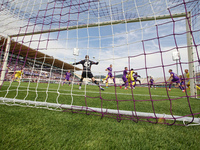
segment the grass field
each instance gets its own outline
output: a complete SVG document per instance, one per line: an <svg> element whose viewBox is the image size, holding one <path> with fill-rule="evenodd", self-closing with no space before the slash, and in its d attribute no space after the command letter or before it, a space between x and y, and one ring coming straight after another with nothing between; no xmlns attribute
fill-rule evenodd
<svg viewBox="0 0 200 150"><path fill-rule="evenodd" d="M58 84L34 83L27 83L23 82L19 84L18 82L13 82L11 85L9 82L5 82L1 89L0 93L0 97L12 98L26 100L54 103L64 104L71 105L92 107L99 108L105 108L109 109L133 111L142 112L156 113L161 114L171 114L181 116L198 113L200 112L200 104L198 99L183 97L190 93L188 90L185 94L179 89L172 89L168 94L165 88L148 89L147 87L138 87L134 90L125 90L118 87L116 89L113 87L106 88L105 91L99 91L99 87L91 85L87 86L82 86L81 90L78 89L78 85L69 86L66 84L62 86ZM195 117L200 117L200 115L196 115ZM87 95L87 97L84 96Z"/></svg>
<svg viewBox="0 0 200 150"><path fill-rule="evenodd" d="M44 109L40 109L24 107L0 105L1 136L1 145L0 149L73 149L125 149L200 149L200 135L199 137L200 126L193 126L189 127L181 126L169 126L161 124L154 124L146 122L140 122L136 123L129 120L122 120L120 123L113 119L106 117L102 118L98 116L60 111L51 111ZM27 93L27 89L28 83L21 83L19 87L16 82L9 87L9 91L7 94L9 83L6 81L1 89L0 96L2 97L6 96L11 98L33 100L51 102L65 104L71 104L71 88L67 85L61 86L59 89L60 95L58 98L57 90L59 85L57 84L44 84L31 83L29 86L28 96ZM101 107L101 101L103 105L104 108L116 109L117 105L115 91L114 87L110 87L101 92L102 102L99 97L100 93L98 87L94 86L87 86L87 96L94 97L97 98L86 98L88 107ZM178 89L172 89L169 94L171 99L177 99L172 101L172 111L177 115L183 115L190 114L187 98L177 98L186 95ZM154 101L155 109L156 113L170 113L170 105L167 95L165 88L150 89L153 100L163 100L161 101ZM140 101L143 100L150 100L148 88L142 87L137 87L133 92L137 111L152 112L152 105L151 101ZM125 90L118 87L117 90L118 108L125 110L133 110L133 100L131 90ZM74 85L73 90L73 105L80 105L85 106L84 87L82 85L82 90L78 90L78 86ZM200 104L198 99L189 99L193 113L199 112ZM16 90L18 86L18 95ZM46 93L47 87L49 92Z"/></svg>

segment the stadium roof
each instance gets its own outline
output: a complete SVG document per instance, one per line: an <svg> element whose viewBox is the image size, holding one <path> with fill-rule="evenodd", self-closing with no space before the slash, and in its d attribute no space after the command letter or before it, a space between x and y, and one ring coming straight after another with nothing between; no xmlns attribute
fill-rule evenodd
<svg viewBox="0 0 200 150"><path fill-rule="evenodd" d="M75 70L83 70L79 68L67 63L55 58L52 56L47 55L39 51L37 51L31 48L19 43L12 40L11 43L10 49L10 53L13 53L14 55L18 55L18 54L23 57L26 57L33 60L36 58L37 61L43 62L47 64L52 65L56 67L66 69L66 70L69 69L73 71L75 67ZM5 50L6 45L6 41L7 41L4 36L0 38L0 42L1 48L3 45L3 50Z"/></svg>

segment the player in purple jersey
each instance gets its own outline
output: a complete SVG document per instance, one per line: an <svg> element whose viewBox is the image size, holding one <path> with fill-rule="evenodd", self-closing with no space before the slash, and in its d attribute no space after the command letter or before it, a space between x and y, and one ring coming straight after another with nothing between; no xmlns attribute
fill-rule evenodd
<svg viewBox="0 0 200 150"><path fill-rule="evenodd" d="M156 90L156 86L154 85L154 81L153 77L150 77L150 82L149 80L150 86L151 89L152 87L153 86Z"/></svg>
<svg viewBox="0 0 200 150"><path fill-rule="evenodd" d="M107 74L105 81L106 79L106 89L108 86L108 79L111 78L112 78L114 83L115 83L114 76L112 74L112 64L110 64L110 68L109 66L105 71L108 71L108 76Z"/></svg>
<svg viewBox="0 0 200 150"><path fill-rule="evenodd" d="M98 65L99 62L94 62L90 60L89 61L89 57L90 56L86 55L84 60L78 61L80 62L73 63L73 65L82 64L83 68L83 70L82 75L80 80L79 89L81 89L82 82L84 78L90 78L92 79L92 83L93 82L100 87L101 90L103 90L105 89L100 86L99 85L99 84L95 79L93 76L93 74L91 72L91 67L93 64Z"/></svg>
<svg viewBox="0 0 200 150"><path fill-rule="evenodd" d="M119 87L122 88L122 86L126 86L125 87L126 90L128 85L128 80L126 76L127 76L128 72L127 73L128 68L126 66L125 69L123 72L122 80L124 81L124 84L121 84L123 85Z"/></svg>
<svg viewBox="0 0 200 150"><path fill-rule="evenodd" d="M173 74L172 69L169 69L170 76L169 80L171 80L169 85L169 89L167 90L171 91L171 85L173 82L177 83L177 84L182 91L185 92L185 91L181 85L180 87L180 80L178 76L174 73Z"/></svg>
<svg viewBox="0 0 200 150"><path fill-rule="evenodd" d="M68 72L65 73L65 80L62 85L64 85L64 83L66 83L68 81L70 87L70 82L71 84L70 80L71 74L69 69Z"/></svg>
<svg viewBox="0 0 200 150"><path fill-rule="evenodd" d="M136 78L140 77L141 77L141 76L137 74L137 73L136 71L134 75L133 75L135 83L134 86L135 88L137 80L141 85L141 81L138 79Z"/></svg>
<svg viewBox="0 0 200 150"><path fill-rule="evenodd" d="M185 82L183 77L181 76L183 75L179 75L180 83L180 84L183 88L184 90L185 88Z"/></svg>

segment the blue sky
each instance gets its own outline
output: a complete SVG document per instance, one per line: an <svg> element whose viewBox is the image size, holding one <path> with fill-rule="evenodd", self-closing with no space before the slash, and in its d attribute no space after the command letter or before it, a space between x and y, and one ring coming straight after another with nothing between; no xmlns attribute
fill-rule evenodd
<svg viewBox="0 0 200 150"><path fill-rule="evenodd" d="M100 74L106 74L105 69L111 64L113 64L113 70L121 73L125 66L129 66L128 61L128 57L133 56L130 60L131 62L130 67L139 71L136 71L144 77L148 76L161 77L165 72L168 76L168 69L171 68L175 71L176 65L165 67L163 72L162 67L147 70L147 75L146 72L145 67L152 67L159 66L163 62L165 66L173 64L172 56L172 52L176 50L175 41L178 47L185 47L178 49L181 55L181 62L187 62L187 44L185 30L186 32L185 20L179 20L182 18L177 18L175 24L169 19L149 21L115 25L89 28L77 29L68 31L64 31L41 35L28 36L23 39L22 37L18 38L19 43L22 39L31 47L37 49L44 53L69 63L83 59L86 54L88 54L92 60L100 62L98 66L92 66L92 70L95 75ZM149 16L169 15L167 8L176 4L169 0L157 0L153 1L147 0L129 0L125 1L121 0L117 0L113 1L105 0L96 1L88 3L88 0L74 1L68 0L63 3L59 2L55 3L53 1L43 0L26 1L18 0L20 1L10 3L6 10L0 12L2 17L0 23L2 27L0 31L2 35L7 35L19 33L19 27L21 27L20 33L22 32L37 31L56 28L60 25L56 21L61 21L60 27L64 27L72 25L109 21L113 21L119 19L128 19ZM173 13L185 12L183 5L169 9ZM161 53L146 55L147 66L145 66L144 48L147 54L154 52L162 51L162 61L161 58ZM79 56L73 56L73 48L77 48L81 51ZM168 36L174 32L182 35L176 35L174 40L174 35ZM187 65L182 65L183 70L187 68ZM160 48L158 42L158 37L167 36L159 39ZM156 25L158 25L158 34L157 36ZM37 26L30 26L36 22ZM76 5L73 7L69 7L70 4ZM74 4L80 2L81 6ZM59 13L64 15L60 18ZM78 14L77 11L84 11ZM162 24L160 23L171 22L166 24ZM40 24L40 23L47 24L44 26ZM143 48L142 41L144 40L144 46ZM5 23L4 18L8 18ZM27 29L26 24L30 24ZM47 18L42 17L46 14ZM47 6L45 2L49 2ZM55 5L56 9L52 9ZM47 39L51 39L48 43ZM140 54L142 56L135 57ZM163 52L168 50L170 52ZM52 21L52 24L48 24Z"/></svg>

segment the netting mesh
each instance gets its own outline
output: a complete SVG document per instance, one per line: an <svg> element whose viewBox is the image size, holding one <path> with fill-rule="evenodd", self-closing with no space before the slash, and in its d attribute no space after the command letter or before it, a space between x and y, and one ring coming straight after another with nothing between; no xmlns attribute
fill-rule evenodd
<svg viewBox="0 0 200 150"><path fill-rule="evenodd" d="M49 109L60 110L66 109L72 111L104 116L115 118L119 121L125 119L136 121L147 121L153 123L178 124L177 120L185 121L190 124L193 123L200 123L198 118L200 114L199 109L199 100L194 98L200 96L198 89L199 87L199 71L200 53L199 49L200 43L200 4L198 0L81 0L20 0L16 1L6 0L2 0L0 8L1 58L1 104L26 106L33 107L40 107ZM84 59L85 55L89 55L93 62L99 62L98 66L92 65L92 72L95 78L95 82L87 78L83 80L82 90L79 90L79 86L82 72L82 66L80 65L75 67L71 64ZM128 72L134 69L135 79L127 86L122 74L126 66ZM183 77L179 77L179 82L183 81L185 84L170 83L170 69ZM105 79L108 72L104 70L112 64L112 76L116 79ZM172 52L178 52L180 56L175 62L172 58ZM81 53L77 56L73 55L74 48L79 49ZM65 76L69 69L72 74L67 81ZM16 74L21 70L23 73L18 80ZM129 87L128 91L120 88L125 83L125 89ZM101 91L100 87L104 87L106 91ZM187 68L190 74L188 77L186 71Z"/></svg>

